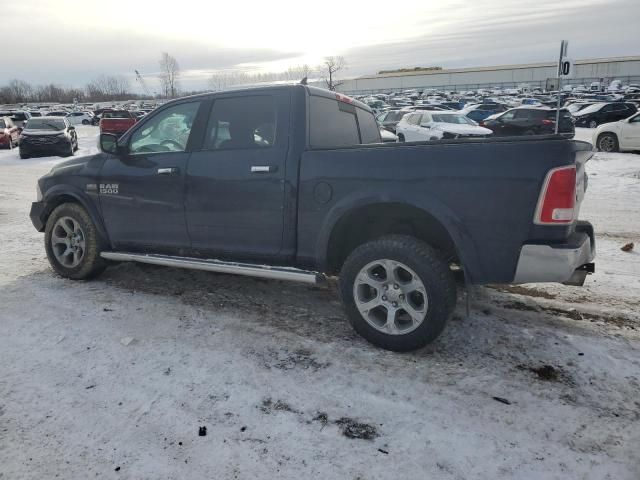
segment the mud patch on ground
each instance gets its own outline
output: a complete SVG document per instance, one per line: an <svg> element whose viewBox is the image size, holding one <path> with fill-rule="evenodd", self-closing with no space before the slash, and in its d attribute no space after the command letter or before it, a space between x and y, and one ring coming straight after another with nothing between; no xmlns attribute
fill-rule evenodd
<svg viewBox="0 0 640 480"><path fill-rule="evenodd" d="M547 364L532 366L521 364L516 366L517 369L530 372L534 375L536 379L545 382L550 382L563 383L569 386L574 386L575 382L570 374L560 366L554 366Z"/></svg>
<svg viewBox="0 0 640 480"><path fill-rule="evenodd" d="M275 402L270 398L265 398L260 407L261 411L266 414L272 414L273 412L282 411L296 414L300 414L301 412L297 410L290 405L286 402L281 400L276 400Z"/></svg>
<svg viewBox="0 0 640 480"><path fill-rule="evenodd" d="M492 285L487 287L500 292L507 293L522 295L539 298L551 299L555 299L557 295L546 292L545 291L529 287L526 287L518 285Z"/></svg>
<svg viewBox="0 0 640 480"><path fill-rule="evenodd" d="M523 302L513 301L498 304L503 308L524 311L528 311L544 313L554 316L560 316L574 320L579 321L600 322L620 328L627 328L632 330L636 330L640 328L640 319L627 318L627 317L591 313L577 310L573 308L567 309L563 309L554 307L538 306L529 305Z"/></svg>
<svg viewBox="0 0 640 480"><path fill-rule="evenodd" d="M379 436L378 432L375 426L369 424L358 422L348 417L343 417L333 422L340 427L342 434L348 438L356 439L373 440Z"/></svg>
<svg viewBox="0 0 640 480"><path fill-rule="evenodd" d="M266 352L249 351L249 355L259 358L263 366L268 369L274 369L287 371L296 369L309 370L315 372L330 366L330 362L321 362L315 357L312 351L305 349L298 349L292 352L290 351L282 351L270 350Z"/></svg>

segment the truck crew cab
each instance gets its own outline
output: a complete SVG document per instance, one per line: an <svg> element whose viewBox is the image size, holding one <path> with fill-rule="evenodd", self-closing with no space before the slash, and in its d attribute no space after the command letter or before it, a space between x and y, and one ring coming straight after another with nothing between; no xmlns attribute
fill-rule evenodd
<svg viewBox="0 0 640 480"><path fill-rule="evenodd" d="M198 95L173 101L152 112L120 137L103 133L100 138L101 153L61 163L38 181L39 199L32 205L30 217L36 229L45 233L45 248L54 271L67 278L85 279L99 274L112 261L130 261L314 283L326 275L339 276L341 298L351 324L364 338L384 348L401 352L422 347L440 334L457 301L453 268L461 268L467 284L546 282L581 284L593 266L594 236L590 223L577 221L585 186L584 164L591 156L591 145L554 136L476 140L472 139L382 144L374 117L368 106L343 95L303 85L289 85Z"/></svg>

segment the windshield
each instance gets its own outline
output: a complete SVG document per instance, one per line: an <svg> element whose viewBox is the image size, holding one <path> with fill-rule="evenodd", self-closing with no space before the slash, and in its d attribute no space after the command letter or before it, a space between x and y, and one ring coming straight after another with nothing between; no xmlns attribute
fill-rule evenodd
<svg viewBox="0 0 640 480"><path fill-rule="evenodd" d="M606 104L602 103L598 103L589 106L576 113L580 115L586 114L593 113L598 111Z"/></svg>
<svg viewBox="0 0 640 480"><path fill-rule="evenodd" d="M455 124L471 125L475 125L475 123L464 115L452 114L433 114L432 117L434 122L450 123Z"/></svg>
<svg viewBox="0 0 640 480"><path fill-rule="evenodd" d="M65 129L65 125L64 121L53 119L32 118L28 121L26 129L29 130L44 130L57 131Z"/></svg>

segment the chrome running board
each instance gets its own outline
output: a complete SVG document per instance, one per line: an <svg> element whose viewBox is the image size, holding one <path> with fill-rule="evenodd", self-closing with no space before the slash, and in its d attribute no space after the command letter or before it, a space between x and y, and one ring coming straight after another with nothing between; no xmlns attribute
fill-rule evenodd
<svg viewBox="0 0 640 480"><path fill-rule="evenodd" d="M293 268L228 262L187 257L182 257L153 254L144 254L120 252L102 252L101 257L108 260L119 261L131 261L164 266L199 270L281 280L288 281L293 281L314 284L320 283L323 279L323 275L317 273Z"/></svg>

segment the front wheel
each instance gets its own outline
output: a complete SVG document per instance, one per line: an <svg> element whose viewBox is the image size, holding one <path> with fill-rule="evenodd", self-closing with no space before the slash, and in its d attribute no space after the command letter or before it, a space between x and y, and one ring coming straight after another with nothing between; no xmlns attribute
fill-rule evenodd
<svg viewBox="0 0 640 480"><path fill-rule="evenodd" d="M589 123L589 128L597 128L598 124L596 120L591 120Z"/></svg>
<svg viewBox="0 0 640 480"><path fill-rule="evenodd" d="M418 349L433 341L442 331L455 306L456 296L456 284L448 264L436 250L427 244L413 237L398 235L392 235L377 239L362 245L354 250L344 263L340 276L340 290L343 303L350 322L355 330L368 341L384 349L400 352Z"/></svg>
<svg viewBox="0 0 640 480"><path fill-rule="evenodd" d="M90 122L88 121L90 120L84 119L82 121L82 125L89 125Z"/></svg>
<svg viewBox="0 0 640 480"><path fill-rule="evenodd" d="M99 256L102 249L102 242L91 218L85 209L80 205L73 203L64 203L54 209L48 218L45 230L45 247L48 259L53 269L59 274L64 277L76 280L87 279L100 274L106 267L105 261Z"/></svg>
<svg viewBox="0 0 640 480"><path fill-rule="evenodd" d="M402 143L403 142L405 142L405 136L402 134L398 134L398 141Z"/></svg>

